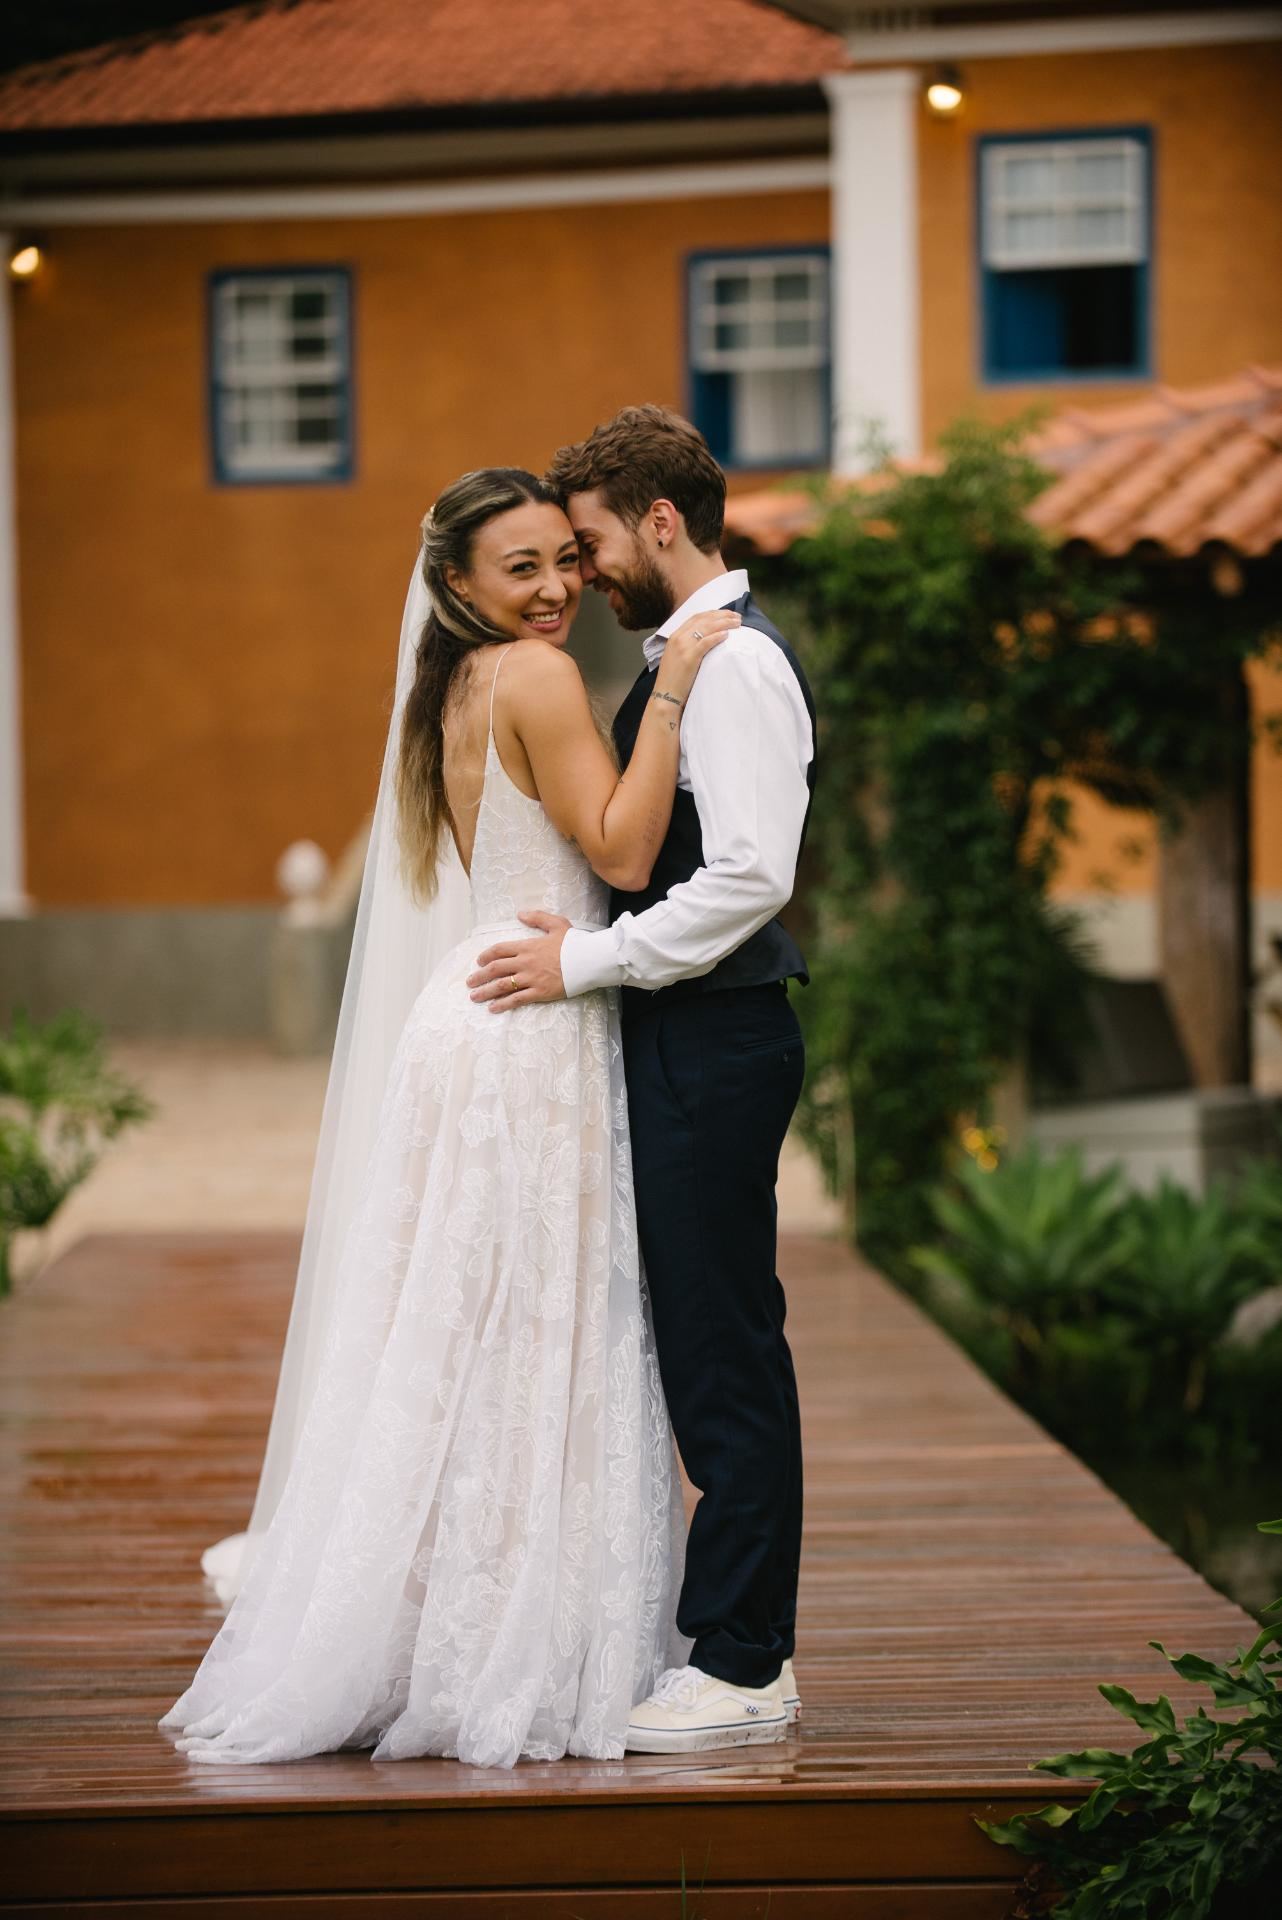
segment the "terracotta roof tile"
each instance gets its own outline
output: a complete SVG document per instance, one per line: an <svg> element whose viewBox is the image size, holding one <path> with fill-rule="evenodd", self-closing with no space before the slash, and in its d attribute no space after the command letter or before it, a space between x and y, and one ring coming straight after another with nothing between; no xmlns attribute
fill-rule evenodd
<svg viewBox="0 0 1282 1920"><path fill-rule="evenodd" d="M1275 468L1282 471L1282 443L1277 432L1282 369L1251 368L1212 385L1188 389L1159 388L1138 403L1095 411L1067 410L1056 424L1076 429L1076 439L1061 432L1031 436L1028 451L1061 476L1035 502L1030 516L1068 540L1079 540L1116 556L1149 544L1173 555L1188 555L1213 542L1233 545L1233 502ZM1267 538L1267 509L1248 508L1248 540ZM1142 418L1147 449L1140 445L1134 428ZM1253 545L1240 551L1263 552L1267 547Z"/></svg>
<svg viewBox="0 0 1282 1920"><path fill-rule="evenodd" d="M663 8L648 0L619 0L593 9L571 0L261 0L167 29L16 71L0 79L0 130L11 132L253 120L617 96L717 92L807 85L848 61L840 38L760 0L685 0Z"/></svg>
<svg viewBox="0 0 1282 1920"><path fill-rule="evenodd" d="M1270 462L1271 448L1247 427L1228 433L1203 461L1190 466L1166 497L1129 524L1123 503L1119 503L1118 528L1127 544L1151 539L1177 552L1193 552L1205 541L1207 518Z"/></svg>
<svg viewBox="0 0 1282 1920"><path fill-rule="evenodd" d="M1157 449L1158 443L1153 431L1142 432L1129 428L1112 439L1102 442L1089 460L1078 465L1033 503L1028 515L1038 524L1051 528L1066 516L1087 510L1103 484L1116 479L1123 485L1134 477Z"/></svg>
<svg viewBox="0 0 1282 1920"><path fill-rule="evenodd" d="M1209 547L1224 547L1244 557L1259 557L1282 544L1282 367L1252 367L1229 379L1190 390L1161 387L1135 400L1101 409L1065 408L1026 441L1026 451L1057 476L1029 509L1030 519L1065 540L1077 540L1115 557L1149 547L1179 558ZM785 491L733 496L727 507L727 530L765 554L780 553L814 521L814 506L808 495ZM850 483L866 490L870 476ZM922 466L902 462L899 471Z"/></svg>
<svg viewBox="0 0 1282 1920"><path fill-rule="evenodd" d="M1206 540L1233 546L1248 554L1262 553L1282 537L1282 459L1274 458L1264 465L1241 490L1222 503L1207 519L1204 531ZM1276 449L1282 449L1282 415L1281 411L1274 421L1275 432L1269 435Z"/></svg>
<svg viewBox="0 0 1282 1920"><path fill-rule="evenodd" d="M792 541L810 531L815 521L815 502L810 494L798 491L763 491L734 496L727 503L726 523L740 539L746 540L759 552L774 554L785 551Z"/></svg>

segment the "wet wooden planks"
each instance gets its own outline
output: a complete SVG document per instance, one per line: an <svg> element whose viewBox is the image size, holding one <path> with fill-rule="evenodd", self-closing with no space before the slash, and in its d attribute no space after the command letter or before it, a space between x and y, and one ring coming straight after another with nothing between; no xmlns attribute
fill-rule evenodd
<svg viewBox="0 0 1282 1920"><path fill-rule="evenodd" d="M781 1250L806 1430L807 1524L797 1668L806 1711L801 1736L771 1749L482 1771L430 1760L374 1766L360 1753L260 1769L185 1763L154 1723L184 1686L222 1616L197 1570L200 1547L244 1522L260 1459L298 1246L287 1234L98 1235L80 1243L0 1317L3 1729L4 1911L13 1914L317 1914L604 1915L678 1915L682 1856L709 1920L762 1913L768 1888L772 1920L931 1915L966 1920L1005 1913L1018 1863L972 1825L1061 1795L1030 1762L1071 1746L1127 1744L1128 1727L1097 1694L1101 1680L1194 1702L1147 1640L1221 1657L1252 1636L1254 1623L1160 1544L1097 1479L1010 1403L907 1301L832 1240L793 1238Z"/></svg>

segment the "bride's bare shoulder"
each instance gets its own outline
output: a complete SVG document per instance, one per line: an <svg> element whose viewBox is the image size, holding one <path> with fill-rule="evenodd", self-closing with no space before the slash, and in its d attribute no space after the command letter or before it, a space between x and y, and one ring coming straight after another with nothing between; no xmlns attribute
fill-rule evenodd
<svg viewBox="0 0 1282 1920"><path fill-rule="evenodd" d="M526 703L540 699L551 693L583 685L582 678L577 662L563 649L541 639L532 638L521 641L511 649L498 684L501 698L506 680L508 698L518 711Z"/></svg>
<svg viewBox="0 0 1282 1920"><path fill-rule="evenodd" d="M507 654L507 664L527 676L544 673L579 676L579 668L573 657L566 649L541 638L531 637L520 640Z"/></svg>

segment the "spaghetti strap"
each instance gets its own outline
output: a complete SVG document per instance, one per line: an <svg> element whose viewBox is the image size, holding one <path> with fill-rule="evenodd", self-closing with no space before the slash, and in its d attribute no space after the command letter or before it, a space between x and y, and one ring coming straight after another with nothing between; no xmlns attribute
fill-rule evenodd
<svg viewBox="0 0 1282 1920"><path fill-rule="evenodd" d="M507 653L516 642L512 642L502 650L492 680L489 707L489 738L493 739L493 716L495 691L498 675Z"/></svg>

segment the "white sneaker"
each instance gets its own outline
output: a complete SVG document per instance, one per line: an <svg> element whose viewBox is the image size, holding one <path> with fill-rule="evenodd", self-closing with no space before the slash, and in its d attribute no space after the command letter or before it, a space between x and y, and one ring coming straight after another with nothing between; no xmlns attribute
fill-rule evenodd
<svg viewBox="0 0 1282 1920"><path fill-rule="evenodd" d="M683 1752L780 1741L787 1736L788 1720L779 1679L762 1688L737 1687L689 1666L666 1670L649 1698L633 1708L625 1742L627 1750L652 1753Z"/></svg>
<svg viewBox="0 0 1282 1920"><path fill-rule="evenodd" d="M782 1692L789 1725L796 1725L801 1719L801 1703L791 1659L784 1661L779 1680L779 1685Z"/></svg>

